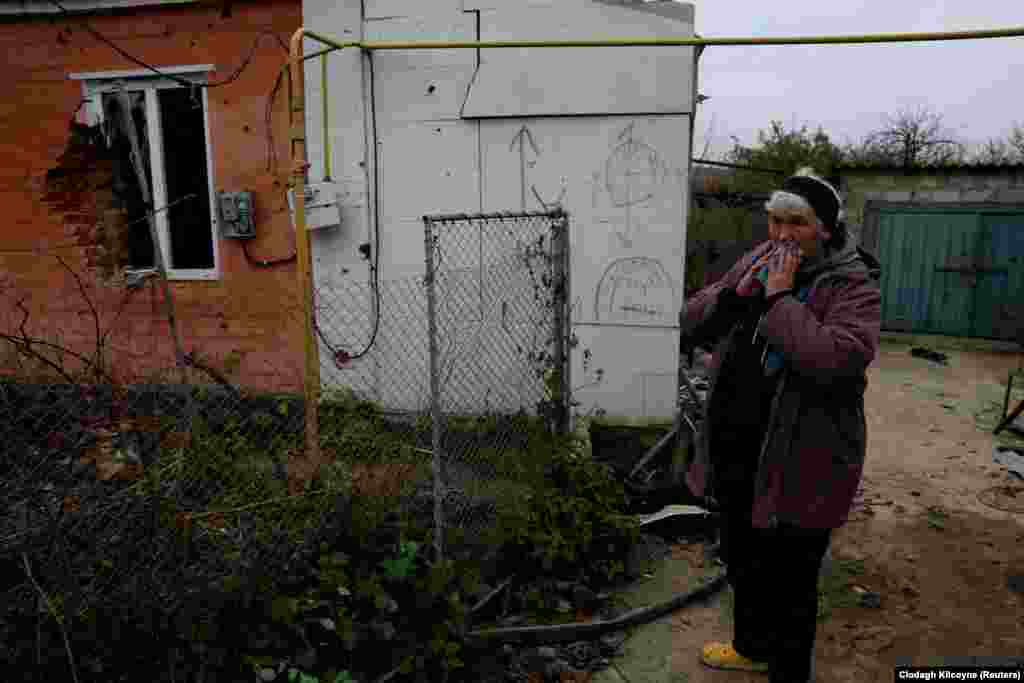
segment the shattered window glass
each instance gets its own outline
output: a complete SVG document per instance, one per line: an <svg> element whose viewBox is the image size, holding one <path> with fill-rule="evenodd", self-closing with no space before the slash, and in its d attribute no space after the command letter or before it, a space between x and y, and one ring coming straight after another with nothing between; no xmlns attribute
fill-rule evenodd
<svg viewBox="0 0 1024 683"><path fill-rule="evenodd" d="M209 269L214 267L213 247L210 227L211 221L208 187L204 113L201 92L186 88L158 90L159 107L161 116L168 211L172 267L182 269Z"/></svg>
<svg viewBox="0 0 1024 683"><path fill-rule="evenodd" d="M129 221L129 265L134 268L152 268L156 265L147 212L155 209L157 226L166 226L170 252L167 256L167 269L212 269L214 265L205 129L205 116L201 91L187 88L171 88L152 91L159 114L159 126L152 127L147 119L146 90L127 93L129 111L125 112L121 93L108 93L103 96L106 139L117 160L114 183L114 191ZM153 160L162 158L163 168L154 185ZM133 157L131 136L138 138L139 159ZM150 140L150 130L158 130L161 140Z"/></svg>
<svg viewBox="0 0 1024 683"><path fill-rule="evenodd" d="M129 266L136 268L155 268L155 258L149 225L147 219L147 205L138 174L140 170L144 173L148 187L152 189L152 177L149 160L144 93L130 93L131 111L131 120L139 137L139 146L143 157L137 165L133 159L131 141L125 130L126 113L122 109L120 98L116 95L104 95L105 125L108 144L116 159L113 189L121 208L127 212L129 252Z"/></svg>

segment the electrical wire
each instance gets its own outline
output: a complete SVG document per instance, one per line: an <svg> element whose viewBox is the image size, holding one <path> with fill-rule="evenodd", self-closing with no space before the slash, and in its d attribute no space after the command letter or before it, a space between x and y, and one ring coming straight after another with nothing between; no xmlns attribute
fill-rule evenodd
<svg viewBox="0 0 1024 683"><path fill-rule="evenodd" d="M332 354L337 364L343 365L353 360L357 360L367 355L373 347L379 333L381 314L381 300L379 276L379 261L381 248L380 223L380 206L378 190L380 186L378 145L373 144L374 166L373 217L374 243L373 252L368 259L371 272L371 287L373 300L374 318L373 327L370 338L365 347L354 355L345 350L337 348L329 342L314 318L314 327L320 339ZM372 54L367 54L370 76L370 110L372 134L375 140L377 131L374 63Z"/></svg>
<svg viewBox="0 0 1024 683"><path fill-rule="evenodd" d="M18 249L0 249L0 253L45 253L67 248L86 246L77 240L73 241L45 247ZM179 198L159 208L147 212L141 217L124 224L125 229L147 220L151 217L161 212L168 210L176 205L186 201L198 198L199 194L193 193Z"/></svg>
<svg viewBox="0 0 1024 683"><path fill-rule="evenodd" d="M267 268L293 262L298 258L295 252L290 256L272 260L262 259L257 259L251 256L247 248L246 240L241 240L243 252L248 262L253 266Z"/></svg>
<svg viewBox="0 0 1024 683"><path fill-rule="evenodd" d="M248 53L234 72L221 81L209 82L196 82L167 73L128 52L85 22L76 22L87 32L126 59L162 77L187 87L209 89L229 84L237 80L251 62L261 39L265 34L275 38L286 54L290 54L289 48L277 34L267 30L261 31L251 45ZM374 324L370 339L365 348L354 355L340 349L335 349L328 341L314 319L314 325L321 339L339 362L358 359L366 355L374 345L379 332L381 299L379 285L379 264L380 242L379 222L380 216L379 197L374 192L374 213L375 253L371 255L370 262L374 306ZM271 121L273 103L280 88L283 72L279 73L269 97L265 113L268 145L268 170L277 162L273 148L273 138ZM250 264L260 267L271 267L292 262L297 258L297 253L285 258L272 260L255 259L248 251L247 246L243 241L243 252ZM371 106L374 134L376 134L376 109L374 99L374 70L372 56L369 60L371 76ZM379 160L377 150L374 144L374 166L375 184L379 179ZM70 18L72 14L57 0L48 0L66 16Z"/></svg>
<svg viewBox="0 0 1024 683"><path fill-rule="evenodd" d="M273 111L273 106L283 81L285 71L283 69L279 71L273 87L268 97L265 112L265 124L267 144L267 164L266 168L267 172L273 172L277 170L277 155L274 142L272 117Z"/></svg>
<svg viewBox="0 0 1024 683"><path fill-rule="evenodd" d="M370 102L372 131L373 135L374 175L373 210L374 252L371 256L370 261L373 294L374 298L374 327L369 341L364 349L350 358L358 359L366 355L372 348L375 342L379 331L381 314L381 301L379 275L379 262L381 250L380 219L380 205L379 196L380 180L379 145L375 144L378 127L376 114L375 73L373 55L367 54L370 74Z"/></svg>
<svg viewBox="0 0 1024 683"><path fill-rule="evenodd" d="M186 87L210 89L229 84L237 80L249 65L254 56L260 40L265 35L269 35L275 38L280 46L289 54L288 46L279 35L269 30L262 30L257 36L250 47L249 52L237 68L227 77L221 81L207 82L192 81L163 71L128 52L87 23L83 21L77 21L78 25L98 40L112 49L125 59L162 77L168 79ZM74 16L57 0L47 0L60 10L62 14L70 19Z"/></svg>
<svg viewBox="0 0 1024 683"><path fill-rule="evenodd" d="M368 257L371 276L371 283L373 314L374 322L369 341L363 349L352 355L347 350L337 347L330 342L317 322L315 313L313 317L313 326L318 337L331 353L336 363L341 366L366 356L374 346L379 332L381 315L381 300L379 276L380 234L380 207L378 190L380 186L378 145L373 144L374 166L373 219L374 241L373 252ZM370 110L372 134L376 138L377 128L375 88L375 72L372 54L367 54L370 76ZM314 308L316 294L314 289ZM362 11L365 15L365 6Z"/></svg>
<svg viewBox="0 0 1024 683"><path fill-rule="evenodd" d="M240 240L243 252L248 262L252 265L256 267L268 268L293 262L297 259L297 252L293 252L290 256L277 259L257 259L251 256L248 250L246 240Z"/></svg>
<svg viewBox="0 0 1024 683"><path fill-rule="evenodd" d="M252 256L248 250L247 239L240 240L243 253L248 263L254 267L267 268L273 267L293 262L297 259L297 251L295 251L289 256L276 259L258 259ZM291 210L287 206L272 212L270 215L271 218Z"/></svg>

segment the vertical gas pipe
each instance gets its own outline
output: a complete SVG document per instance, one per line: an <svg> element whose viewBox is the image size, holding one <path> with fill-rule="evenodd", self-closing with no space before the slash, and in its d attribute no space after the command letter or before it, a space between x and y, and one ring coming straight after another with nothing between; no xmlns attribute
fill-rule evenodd
<svg viewBox="0 0 1024 683"><path fill-rule="evenodd" d="M306 221L305 197L309 164L305 136L305 84L302 53L304 30L299 28L291 38L291 59L290 70L292 89L289 106L291 153L293 163L294 227L296 234L296 253L303 322L304 354L305 457L319 463L319 436L318 413L320 382L319 352L315 337L314 314L312 307L313 293L311 251Z"/></svg>

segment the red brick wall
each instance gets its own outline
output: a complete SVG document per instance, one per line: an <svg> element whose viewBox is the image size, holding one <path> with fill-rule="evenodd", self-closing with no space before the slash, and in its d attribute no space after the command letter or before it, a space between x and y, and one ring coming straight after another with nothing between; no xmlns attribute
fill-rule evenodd
<svg viewBox="0 0 1024 683"><path fill-rule="evenodd" d="M93 241L112 200L102 160L90 160L72 147L70 121L83 96L81 82L67 79L69 73L140 68L79 27L78 20L57 17L0 23L0 52L6 56L0 72L6 90L0 104L0 333L19 335L25 310L31 311L25 329L32 336L54 340L81 353L96 348L93 314L78 290L85 286L109 334L116 370L129 379L151 370L173 368L173 351L160 288L152 280L134 294L110 283L96 266ZM218 361L233 353L243 354L236 380L252 388L295 389L301 383L302 343L294 262L268 270L249 265L238 242L219 239L222 273L220 281L173 282L171 286L185 349ZM294 241L284 196L291 166L287 136L287 89L280 88L272 116L277 168L268 171L268 145L265 119L267 99L287 55L272 35L263 36L248 67L234 83L208 91L214 190L249 190L255 193L258 238L248 243L250 254L259 259L276 259L294 254ZM216 6L170 7L84 17L84 21L132 54L153 65L216 64L211 80L222 80L237 67L261 32L270 31L286 44L302 20L299 0L263 0L233 4L228 18ZM47 172L61 165L70 170L61 182L47 182ZM59 258L80 277L72 277Z"/></svg>

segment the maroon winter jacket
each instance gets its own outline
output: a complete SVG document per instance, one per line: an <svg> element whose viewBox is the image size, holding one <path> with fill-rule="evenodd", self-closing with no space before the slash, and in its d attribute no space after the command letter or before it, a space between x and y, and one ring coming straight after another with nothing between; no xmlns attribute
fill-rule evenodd
<svg viewBox="0 0 1024 683"><path fill-rule="evenodd" d="M754 527L767 528L781 521L805 528L836 528L846 522L861 477L866 449L866 424L863 398L867 383L866 369L874 359L880 339L881 305L878 262L851 241L843 250L807 272L811 285L806 305L793 296L783 296L767 311L757 330L786 359L771 405L770 415L757 467L752 518ZM705 288L685 303L679 317L684 343L694 346L714 344L710 392L713 396L720 365L732 347L737 326L716 310L719 292L735 287L754 262L772 246L768 241L751 251L717 282ZM686 480L697 497L713 497L711 471L716 461L709 428L702 430ZM715 420L705 413L703 425L712 425Z"/></svg>

